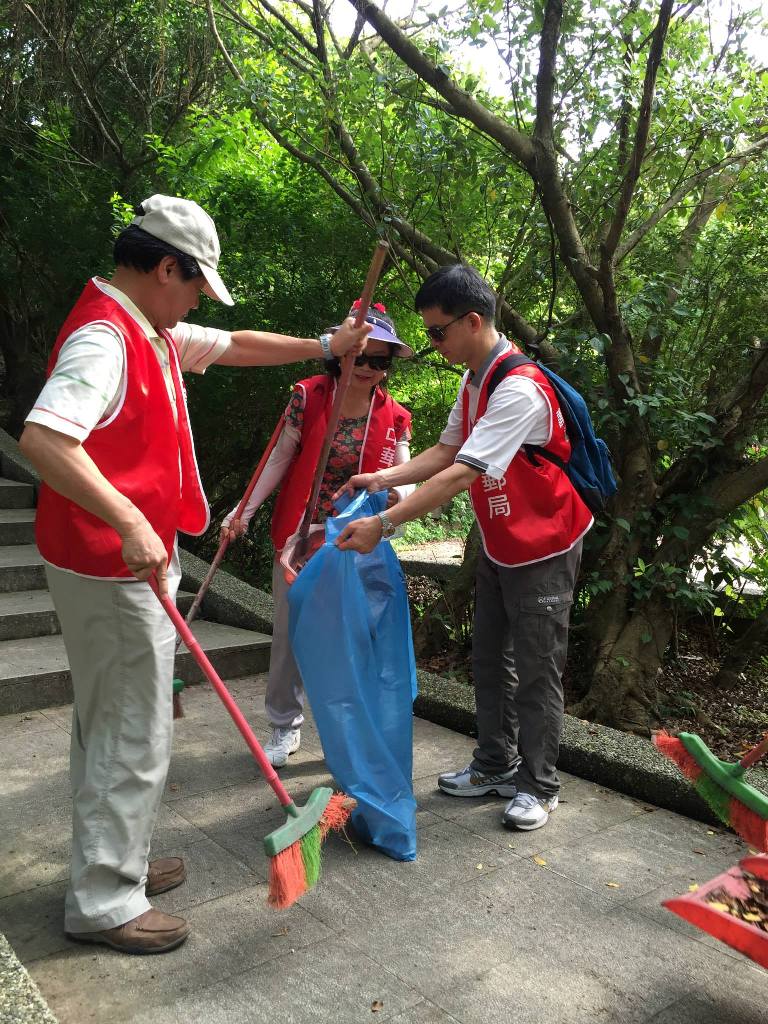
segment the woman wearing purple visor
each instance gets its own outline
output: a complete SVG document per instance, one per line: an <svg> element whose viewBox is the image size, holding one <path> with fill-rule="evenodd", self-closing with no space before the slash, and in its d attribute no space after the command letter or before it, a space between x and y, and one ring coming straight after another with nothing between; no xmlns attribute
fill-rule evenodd
<svg viewBox="0 0 768 1024"><path fill-rule="evenodd" d="M275 550L273 569L274 619L269 673L266 694L266 711L273 731L264 749L272 765L280 768L300 746L300 728L303 722L304 687L289 644L287 588L279 558L287 539L297 531L310 498L314 472L319 460L340 371L339 359L326 360L326 373L297 382L285 412L283 430L239 521L234 519L235 509L224 520L220 531L231 541L244 534L255 511L279 485L280 489L273 516L271 534ZM414 351L397 337L395 327L382 304L373 304L366 319L372 326L364 352L356 358L350 384L342 403L341 414L322 481L315 522L321 523L334 512L331 496L355 473L369 472L410 461L410 413L391 398L384 383L394 358L410 358ZM412 491L412 484L389 491L390 506ZM348 315L355 315L360 303L356 302ZM330 334L320 337L327 349Z"/></svg>

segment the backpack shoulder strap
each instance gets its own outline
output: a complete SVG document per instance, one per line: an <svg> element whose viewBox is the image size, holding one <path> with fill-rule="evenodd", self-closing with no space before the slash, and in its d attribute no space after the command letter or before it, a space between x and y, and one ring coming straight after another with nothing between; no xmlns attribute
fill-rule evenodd
<svg viewBox="0 0 768 1024"><path fill-rule="evenodd" d="M494 370L488 385L488 398L511 370L523 365L533 365L545 372L536 361L527 357L521 353L513 353L503 359ZM582 432L564 395L549 375L545 374L553 390L564 417L567 436L581 438ZM537 456L542 457L562 470L567 472L567 462L543 446L524 444L523 447L529 459L535 463Z"/></svg>
<svg viewBox="0 0 768 1024"><path fill-rule="evenodd" d="M512 370L524 365L538 365L533 360L521 353L511 353L499 362L493 372L488 383L487 394L489 398L507 374Z"/></svg>

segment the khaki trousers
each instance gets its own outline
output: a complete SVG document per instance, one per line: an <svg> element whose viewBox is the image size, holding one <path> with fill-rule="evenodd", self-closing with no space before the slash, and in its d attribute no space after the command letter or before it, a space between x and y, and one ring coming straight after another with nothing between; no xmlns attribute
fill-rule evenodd
<svg viewBox="0 0 768 1024"><path fill-rule="evenodd" d="M74 699L70 760L73 807L73 834L71 878L65 901L65 930L72 932L94 931L119 926L150 908L145 892L150 841L170 762L172 731L172 688L175 630L148 584L137 581L116 582L84 578L47 565L48 584L61 625L73 679ZM169 591L174 601L181 577L176 551L168 573Z"/></svg>

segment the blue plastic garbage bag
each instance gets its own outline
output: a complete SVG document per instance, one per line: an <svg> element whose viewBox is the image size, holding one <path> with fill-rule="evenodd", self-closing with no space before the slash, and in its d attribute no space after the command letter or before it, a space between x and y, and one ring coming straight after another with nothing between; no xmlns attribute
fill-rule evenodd
<svg viewBox="0 0 768 1024"><path fill-rule="evenodd" d="M368 555L339 550L333 543L351 520L375 514L386 506L386 491L370 495L363 491L350 500L345 497L338 503L343 512L326 522L325 542L301 571L289 591L289 630L293 652L301 673L321 739L327 766L341 789L358 801L351 820L359 836L394 859L409 861L416 859L415 801L412 785L412 704L417 692L415 664L404 575L389 541L383 541Z"/></svg>

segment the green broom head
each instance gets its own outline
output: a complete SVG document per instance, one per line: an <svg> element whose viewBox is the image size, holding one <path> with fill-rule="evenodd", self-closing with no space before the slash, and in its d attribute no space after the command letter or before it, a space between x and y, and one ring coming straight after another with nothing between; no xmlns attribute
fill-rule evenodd
<svg viewBox="0 0 768 1024"><path fill-rule="evenodd" d="M678 739L681 746L683 757L673 757L682 768L684 758L687 763L683 769L693 780L695 788L721 821L732 828L747 842L759 850L768 851L768 797L743 779L744 770L741 764L725 762L715 756L696 734L681 733ZM693 764L699 769L698 775L689 769Z"/></svg>
<svg viewBox="0 0 768 1024"><path fill-rule="evenodd" d="M762 820L768 820L768 797L743 779L744 771L740 764L734 764L720 760L709 749L699 736L680 732L679 738L684 747L700 766L703 774L713 783L715 788L725 792L729 796L739 801Z"/></svg>
<svg viewBox="0 0 768 1024"><path fill-rule="evenodd" d="M696 734L682 733L677 737L661 732L653 736L654 745L666 756L671 759L692 782L696 790L723 823L729 826L751 845L759 850L768 851L768 797L743 780L744 770L740 763L733 764L718 759Z"/></svg>
<svg viewBox="0 0 768 1024"><path fill-rule="evenodd" d="M299 809L294 803L285 808L290 817L286 823L265 837L264 846L270 861L270 870L268 903L276 909L286 909L316 884L320 876L322 841L331 829L342 830L356 803L342 793L334 794L329 787L319 787L313 791L304 807Z"/></svg>

